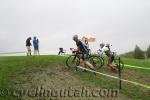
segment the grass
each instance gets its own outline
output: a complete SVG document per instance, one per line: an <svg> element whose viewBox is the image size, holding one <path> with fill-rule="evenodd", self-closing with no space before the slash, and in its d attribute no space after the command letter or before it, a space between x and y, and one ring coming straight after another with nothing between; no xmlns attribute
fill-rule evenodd
<svg viewBox="0 0 150 100"><path fill-rule="evenodd" d="M43 68L48 67L52 70L53 67L60 67L58 66L66 67L64 62L65 62L66 57L60 56L62 57L58 56L50 55L52 56L48 56L30 57L26 57L22 56L18 57L0 57L0 88L8 89L9 88L14 85L15 85L15 81L14 83L10 80L16 79L14 80L22 81L17 77L22 77L20 73L21 72L26 72L24 73L25 75L27 70L28 71L33 68L37 68L39 67L45 69ZM86 82L88 83L86 84L93 84L96 86L94 87L107 88L107 89L112 88L117 89L118 87L117 83L119 82L110 78L96 75L96 77L93 73L83 72L76 72L72 70L68 70L70 74L74 76L72 77L77 77L77 78ZM120 90L121 95L127 96L129 99L136 100L148 100L150 97L150 95L144 93L145 89L130 84L124 83L123 84L123 88L124 89ZM127 64L136 66L149 67L150 67L150 61L148 60L140 60L123 58L124 63ZM16 100L16 98L13 98L10 96L6 97L0 97L1 100ZM137 70L141 72L139 73L145 75L145 71L139 69ZM134 71L135 75L138 75L139 72ZM134 70L129 68L126 70L130 70L132 71ZM146 76L144 77L150 79L148 78L150 77ZM146 70L146 72L149 72L149 70ZM149 73L146 74L149 75ZM147 83L150 84L150 82ZM134 79L134 76L133 77Z"/></svg>
<svg viewBox="0 0 150 100"><path fill-rule="evenodd" d="M150 68L150 59L136 59L126 58L122 58L122 60L123 60L125 64L136 66L142 66L140 67Z"/></svg>
<svg viewBox="0 0 150 100"><path fill-rule="evenodd" d="M124 64L129 65L141 67L146 68L150 68L150 59L138 59L126 58L122 58L122 59L124 63ZM134 71L137 71L144 74L149 75L150 70L140 69L136 68L132 68L128 67L125 66L125 70L126 69Z"/></svg>
<svg viewBox="0 0 150 100"><path fill-rule="evenodd" d="M49 64L53 65L50 67L52 67L60 63L63 63L64 61L64 57L51 56L47 56L33 57L23 57L25 56L19 57L15 56L13 57L0 57L0 88L6 89L10 89L8 87L12 85L14 85L9 82L12 80L12 76L16 74L14 73L22 72L20 71L28 70L33 67L38 67L40 66L45 67L45 64ZM10 97L4 97L4 100L7 98L7 99L11 99L12 100L12 98ZM14 77L17 78L17 76Z"/></svg>

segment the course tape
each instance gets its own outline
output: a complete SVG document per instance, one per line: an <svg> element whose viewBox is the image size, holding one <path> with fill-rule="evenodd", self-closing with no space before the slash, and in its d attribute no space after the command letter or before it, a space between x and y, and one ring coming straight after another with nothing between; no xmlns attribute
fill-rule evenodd
<svg viewBox="0 0 150 100"><path fill-rule="evenodd" d="M88 71L98 74L112 78L126 82L136 85L140 86L147 89L150 89L150 86L149 85L145 85L137 82L132 81L119 78L120 77L113 76L106 74L102 73L92 70L86 68L80 67L82 66L77 66L78 68Z"/></svg>
<svg viewBox="0 0 150 100"><path fill-rule="evenodd" d="M134 68L142 69L146 69L150 70L150 68L141 67L137 66L127 65L124 66Z"/></svg>

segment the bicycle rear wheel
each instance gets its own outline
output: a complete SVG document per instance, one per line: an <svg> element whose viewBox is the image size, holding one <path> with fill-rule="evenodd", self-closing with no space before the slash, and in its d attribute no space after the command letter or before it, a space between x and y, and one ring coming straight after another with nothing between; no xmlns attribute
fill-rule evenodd
<svg viewBox="0 0 150 100"><path fill-rule="evenodd" d="M94 66L96 70L100 69L103 65L103 63L102 59L98 56L91 56L89 59L90 63Z"/></svg>
<svg viewBox="0 0 150 100"><path fill-rule="evenodd" d="M66 61L66 66L67 64L68 68L76 68L80 63L80 61L78 57L74 55L72 55L68 57Z"/></svg>
<svg viewBox="0 0 150 100"><path fill-rule="evenodd" d="M105 62L104 63L104 58L102 57L100 57L102 64L101 62L101 67L104 66Z"/></svg>

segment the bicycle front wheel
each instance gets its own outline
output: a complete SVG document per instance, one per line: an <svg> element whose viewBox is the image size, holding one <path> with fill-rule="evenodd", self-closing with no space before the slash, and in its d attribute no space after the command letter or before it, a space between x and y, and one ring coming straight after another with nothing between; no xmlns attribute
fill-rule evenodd
<svg viewBox="0 0 150 100"><path fill-rule="evenodd" d="M102 59L98 56L91 56L89 59L90 63L97 69L100 69L103 65L103 63Z"/></svg>
<svg viewBox="0 0 150 100"><path fill-rule="evenodd" d="M72 55L68 57L66 61L66 65L70 68L76 68L80 63L80 61L78 57L74 55Z"/></svg>

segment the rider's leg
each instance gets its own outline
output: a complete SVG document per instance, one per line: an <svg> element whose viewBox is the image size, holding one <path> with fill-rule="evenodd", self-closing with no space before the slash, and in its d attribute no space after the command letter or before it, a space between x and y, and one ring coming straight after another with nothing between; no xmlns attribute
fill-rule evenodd
<svg viewBox="0 0 150 100"><path fill-rule="evenodd" d="M82 67L86 67L85 66L83 59L80 59L80 64Z"/></svg>
<svg viewBox="0 0 150 100"><path fill-rule="evenodd" d="M83 58L85 65L87 65L88 68L93 69L94 69L94 66L88 62L89 58L89 55L87 54L83 54Z"/></svg>
<svg viewBox="0 0 150 100"><path fill-rule="evenodd" d="M80 65L85 68L89 68L88 67L85 62L85 57L83 53L82 56L80 60Z"/></svg>
<svg viewBox="0 0 150 100"><path fill-rule="evenodd" d="M87 61L85 61L85 65L87 65L90 69L94 69L94 66Z"/></svg>
<svg viewBox="0 0 150 100"><path fill-rule="evenodd" d="M113 68L111 56L109 54L108 58L108 62L107 66L110 70L111 69Z"/></svg>
<svg viewBox="0 0 150 100"><path fill-rule="evenodd" d="M114 55L112 55L110 54L108 62L108 67L113 70L115 70L117 66L117 65L112 64L114 59Z"/></svg>

